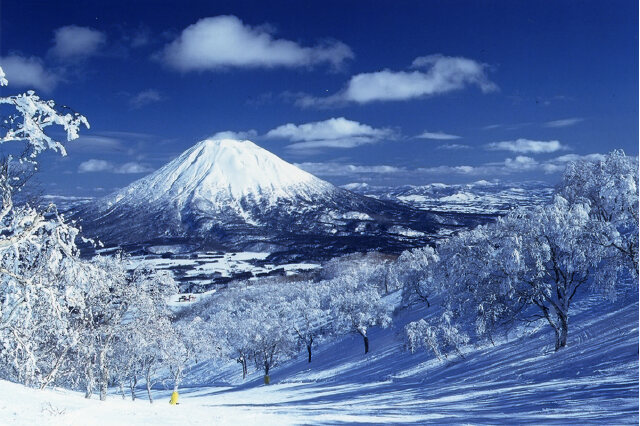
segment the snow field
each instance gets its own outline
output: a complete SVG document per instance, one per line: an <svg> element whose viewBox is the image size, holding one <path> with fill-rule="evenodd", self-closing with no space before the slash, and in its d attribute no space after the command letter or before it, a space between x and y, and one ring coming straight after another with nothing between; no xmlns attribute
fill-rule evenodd
<svg viewBox="0 0 640 426"><path fill-rule="evenodd" d="M573 314L568 347L556 353L553 349L553 332L542 322L512 330L507 338L478 347L466 347L463 358L451 356L446 362L439 362L426 352L410 353L404 350L401 335L404 324L429 313L423 309L403 311L396 315L391 329L370 329L371 352L364 356L361 337L353 335L319 346L310 365L303 355L273 369L271 386L263 386L261 371L252 371L243 384L239 365L234 362L219 364L211 362L200 363L188 373L178 406L169 406L170 389L155 389L155 404L149 405L141 388L136 402L124 401L114 392L105 403L84 399L80 393L54 390L39 391L0 381L4 397L0 405L0 419L9 424L50 424L54 425L187 424L412 424L638 424L638 306L637 293L621 297L615 304L603 304L595 297L585 297L577 301Z"/></svg>

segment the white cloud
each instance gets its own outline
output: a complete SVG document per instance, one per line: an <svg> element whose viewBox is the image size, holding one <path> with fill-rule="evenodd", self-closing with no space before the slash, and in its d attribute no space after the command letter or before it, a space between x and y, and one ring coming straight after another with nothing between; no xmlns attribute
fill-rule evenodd
<svg viewBox="0 0 640 426"><path fill-rule="evenodd" d="M78 170L79 173L84 173L99 172L110 171L113 169L113 165L109 162L104 160L95 159L91 159L80 163Z"/></svg>
<svg viewBox="0 0 640 426"><path fill-rule="evenodd" d="M585 119L581 118L567 118L569 119L565 119L550 121L543 124L544 127L554 128L558 128L572 126L583 121Z"/></svg>
<svg viewBox="0 0 640 426"><path fill-rule="evenodd" d="M124 146L119 139L107 136L93 135L82 135L77 139L66 144L67 149L72 151L93 152L105 152L122 151L124 150Z"/></svg>
<svg viewBox="0 0 640 426"><path fill-rule="evenodd" d="M325 163L311 162L306 162L302 163L297 163L294 165L312 174L320 176L342 176L366 174L392 174L404 172L408 169L404 169L406 168L387 165L357 165L332 162Z"/></svg>
<svg viewBox="0 0 640 426"><path fill-rule="evenodd" d="M426 167L411 169L404 167L385 165L358 165L338 163L333 162L327 163L320 163L304 162L295 165L304 169L313 174L325 176L375 175L391 175L417 177L421 175L449 175L453 174L462 175L474 175L487 174L495 172L496 166L470 166L466 165Z"/></svg>
<svg viewBox="0 0 640 426"><path fill-rule="evenodd" d="M492 125L487 125L483 127L483 130L491 130L501 128L505 126L504 124L490 124Z"/></svg>
<svg viewBox="0 0 640 426"><path fill-rule="evenodd" d="M375 143L384 138L393 138L393 130L386 128L375 128L365 124L339 117L318 122L314 122L297 125L290 123L282 125L267 132L266 137L285 139L296 142L286 147L295 150L314 150L322 148L351 148L362 145Z"/></svg>
<svg viewBox="0 0 640 426"><path fill-rule="evenodd" d="M62 60L84 58L95 54L106 43L106 35L100 31L87 27L83 27L71 25L59 28L54 33L54 46L50 49L50 53Z"/></svg>
<svg viewBox="0 0 640 426"><path fill-rule="evenodd" d="M430 167L411 168L389 165L358 165L335 162L322 163L318 162L303 162L295 165L315 175L321 176L359 179L363 177L374 178L413 179L411 180L432 178L436 176L450 176L487 177L506 176L521 173L544 173L548 174L562 172L570 161L586 160L591 161L600 160L604 158L601 154L590 154L586 155L568 154L540 162L531 157L523 156L517 156L513 158L508 158L501 162L488 163L477 165L445 165ZM482 181L478 183L488 183Z"/></svg>
<svg viewBox="0 0 640 426"><path fill-rule="evenodd" d="M530 157L524 156L518 156L513 159L511 158L507 158L504 163L505 167L508 169L512 169L516 171L526 171L534 169L538 167L539 163L534 159Z"/></svg>
<svg viewBox="0 0 640 426"><path fill-rule="evenodd" d="M437 95L463 89L469 86L478 86L484 94L497 90L497 86L489 80L486 74L486 65L467 58L459 57L449 57L441 55L431 55L417 58L413 62L412 71L398 71L384 70L376 72L358 74L351 77L345 88L340 92L329 97L319 98L308 96L302 96L297 101L298 106L328 106L336 104L353 102L361 104L378 101L399 101Z"/></svg>
<svg viewBox="0 0 640 426"><path fill-rule="evenodd" d="M253 129L246 131L221 131L216 133L209 137L211 139L226 139L243 140L252 139L257 136L257 131Z"/></svg>
<svg viewBox="0 0 640 426"><path fill-rule="evenodd" d="M140 108L151 103L158 102L164 99L162 95L156 90L152 89L148 89L140 92L132 97L129 102L132 108Z"/></svg>
<svg viewBox="0 0 640 426"><path fill-rule="evenodd" d="M4 57L0 57L0 65L3 69L10 86L25 87L32 89L37 89L48 92L54 89L61 79L55 74L45 69L40 59L36 57L25 57L17 55L11 55Z"/></svg>
<svg viewBox="0 0 640 426"><path fill-rule="evenodd" d="M113 167L113 172L119 174L133 174L148 173L154 170L148 166L135 162L128 162L114 168Z"/></svg>
<svg viewBox="0 0 640 426"><path fill-rule="evenodd" d="M103 131L89 134L81 134L79 138L65 144L65 146L69 152L77 152L87 153L93 156L100 154L116 154L133 156L149 150L149 145L152 141L156 141L157 137L151 134L125 131Z"/></svg>
<svg viewBox="0 0 640 426"><path fill-rule="evenodd" d="M557 140L545 141L536 141L521 138L516 140L510 141L495 142L486 145L487 150L497 150L510 151L516 153L532 153L536 154L545 153L550 153L569 149L567 146L563 145Z"/></svg>
<svg viewBox="0 0 640 426"><path fill-rule="evenodd" d="M181 71L208 70L230 67L295 67L308 66L320 63L328 63L338 68L345 60L352 58L353 54L349 47L340 42L328 43L314 47L304 47L293 41L274 38L269 28L265 26L253 27L245 24L235 16L216 16L202 19L183 30L178 38L166 46L160 56L170 66Z"/></svg>
<svg viewBox="0 0 640 426"><path fill-rule="evenodd" d="M495 174L495 167L491 166L479 166L460 165L456 166L446 166L426 167L418 168L415 172L427 174L446 175L452 174L461 175L478 175Z"/></svg>
<svg viewBox="0 0 640 426"><path fill-rule="evenodd" d="M463 175L486 176L491 177L499 175L507 175L528 172L542 172L548 174L563 172L568 162L581 160L594 161L604 159L603 155L597 153L585 155L570 154L557 157L541 162L527 156L517 156L514 158L507 158L502 162L494 163L490 163L474 166L463 165L457 166L441 166L415 169L412 173L419 173L437 175L448 175L452 174Z"/></svg>
<svg viewBox="0 0 640 426"><path fill-rule="evenodd" d="M136 174L151 172L153 169L137 162L128 162L117 166L110 162L105 160L91 159L81 163L78 168L78 173L87 173L104 172L120 174Z"/></svg>
<svg viewBox="0 0 640 426"><path fill-rule="evenodd" d="M504 123L500 123L488 125L483 127L482 129L485 130L493 130L497 129L510 130L516 130L533 125L535 123L529 122L522 122L518 123L510 123L512 124Z"/></svg>
<svg viewBox="0 0 640 426"><path fill-rule="evenodd" d="M436 149L443 150L456 150L471 149L471 146L464 144L443 144L436 147Z"/></svg>
<svg viewBox="0 0 640 426"><path fill-rule="evenodd" d="M432 132L426 131L415 137L418 138L422 139L439 140L452 140L459 139L462 137L455 135L449 134L442 132Z"/></svg>

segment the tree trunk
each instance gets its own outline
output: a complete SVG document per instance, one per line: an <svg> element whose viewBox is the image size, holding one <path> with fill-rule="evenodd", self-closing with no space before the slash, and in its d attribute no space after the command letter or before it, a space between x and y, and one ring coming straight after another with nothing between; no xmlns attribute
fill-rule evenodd
<svg viewBox="0 0 640 426"><path fill-rule="evenodd" d="M368 336L364 335L363 337L364 341L365 354L367 354L369 351L369 341Z"/></svg>
<svg viewBox="0 0 640 426"><path fill-rule="evenodd" d="M107 396L108 384L109 375L108 374L108 368L106 356L106 350L103 350L100 354L99 360L100 374L101 372L100 383L100 400L105 401Z"/></svg>
<svg viewBox="0 0 640 426"><path fill-rule="evenodd" d="M133 378L132 376L129 381L131 396L132 401L135 401L136 397L135 390L135 388L137 384L137 378L134 374Z"/></svg>
<svg viewBox="0 0 640 426"><path fill-rule="evenodd" d="M91 399L93 391L93 378L92 378L86 382L85 397L87 399Z"/></svg>
<svg viewBox="0 0 640 426"><path fill-rule="evenodd" d="M242 367L242 379L245 380L247 373L247 365L246 358L243 356L241 356L236 359L237 363L240 363Z"/></svg>
<svg viewBox="0 0 640 426"><path fill-rule="evenodd" d="M269 385L270 383L270 379L269 372L270 366L268 362L266 360L264 363L264 374L265 372L264 379L264 383L265 385Z"/></svg>
<svg viewBox="0 0 640 426"><path fill-rule="evenodd" d="M149 402L153 404L153 400L151 392L151 379L150 368L148 368L145 375L146 377L146 385L148 396Z"/></svg>
<svg viewBox="0 0 640 426"><path fill-rule="evenodd" d="M94 374L93 366L91 362L88 362L86 367L85 368L85 375L86 379L85 390L85 397L86 399L90 399L92 397L94 381Z"/></svg>
<svg viewBox="0 0 640 426"><path fill-rule="evenodd" d="M174 384L173 391L176 392L178 391L179 386L181 378L182 371L182 367L178 367L175 372L174 375Z"/></svg>
<svg viewBox="0 0 640 426"><path fill-rule="evenodd" d="M308 363L311 363L312 359L312 348L311 344L309 344L307 345L308 357Z"/></svg>
<svg viewBox="0 0 640 426"><path fill-rule="evenodd" d="M64 360L69 349L69 347L68 346L58 358L53 368L44 380L41 386L41 389L45 389L55 378L63 361Z"/></svg>
<svg viewBox="0 0 640 426"><path fill-rule="evenodd" d="M558 313L559 326L556 330L556 341L555 350L557 351L565 347L566 347L568 334L568 318L566 314L562 313Z"/></svg>
<svg viewBox="0 0 640 426"><path fill-rule="evenodd" d="M122 398L124 401L126 398L126 396L123 383L120 379L119 383L119 387L121 392Z"/></svg>

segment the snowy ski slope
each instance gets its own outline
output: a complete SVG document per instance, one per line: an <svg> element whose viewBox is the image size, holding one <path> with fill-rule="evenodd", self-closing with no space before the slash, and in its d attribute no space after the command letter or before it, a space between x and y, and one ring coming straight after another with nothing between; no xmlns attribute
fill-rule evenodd
<svg viewBox="0 0 640 426"><path fill-rule="evenodd" d="M371 352L365 357L359 336L351 336L319 346L310 365L303 356L273 370L271 386L263 386L260 372L254 372L242 384L239 364L216 365L205 361L190 372L178 406L168 405L170 391L159 388L155 392L156 403L149 405L142 390L137 401L122 400L115 392L106 403L83 399L82 394L66 391L40 391L1 381L0 420L10 424L187 424L392 424L638 424L638 295L635 289L612 304L604 304L595 297L585 297L577 302L571 320L569 347L555 354L551 329L541 322L529 327L512 330L509 338L478 348L467 348L464 358L453 358L441 363L425 352L412 354L404 351L401 337L403 325L425 313L418 310L404 311L395 316L393 328L371 330Z"/></svg>

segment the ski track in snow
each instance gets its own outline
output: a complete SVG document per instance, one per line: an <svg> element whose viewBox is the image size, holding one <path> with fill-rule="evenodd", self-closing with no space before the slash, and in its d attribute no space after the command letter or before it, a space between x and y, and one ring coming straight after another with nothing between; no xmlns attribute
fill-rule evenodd
<svg viewBox="0 0 640 426"><path fill-rule="evenodd" d="M60 390L40 391L1 381L0 419L6 424L106 425L125 424L209 425L214 424L405 424L638 424L638 295L636 290L613 304L604 304L593 297L585 297L576 303L571 319L569 347L557 353L553 352L552 330L541 322L532 327L512 330L510 339L497 340L495 345L466 348L464 359L455 357L441 363L424 352L413 354L403 351L400 336L405 324L425 314L423 310L402 311L394 319L394 326L388 330L371 329L371 352L364 356L360 337L348 336L318 348L310 365L304 355L272 370L272 386L263 386L260 372L253 372L243 384L236 362L220 365L206 361L191 369L180 395L180 406L168 405L170 390L158 388L154 392L155 402L150 406L142 389L138 393L139 400L132 402L112 393L106 402L84 399L80 393Z"/></svg>

